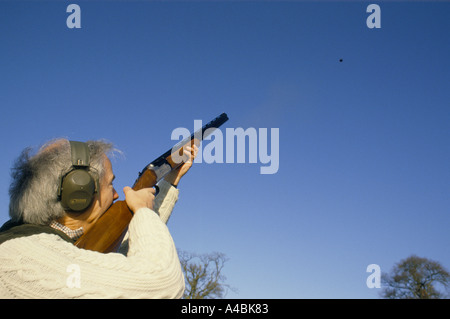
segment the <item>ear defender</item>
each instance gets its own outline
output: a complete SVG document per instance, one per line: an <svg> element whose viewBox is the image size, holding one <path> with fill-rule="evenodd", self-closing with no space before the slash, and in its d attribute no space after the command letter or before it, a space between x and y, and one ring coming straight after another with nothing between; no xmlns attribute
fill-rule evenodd
<svg viewBox="0 0 450 319"><path fill-rule="evenodd" d="M62 207L67 211L76 212L81 212L87 209L92 203L98 187L98 176L94 175L89 169L90 163L90 158L88 145L82 142L70 141L71 149L72 167L70 171L60 177L60 181L58 189L58 198L61 202Z"/></svg>

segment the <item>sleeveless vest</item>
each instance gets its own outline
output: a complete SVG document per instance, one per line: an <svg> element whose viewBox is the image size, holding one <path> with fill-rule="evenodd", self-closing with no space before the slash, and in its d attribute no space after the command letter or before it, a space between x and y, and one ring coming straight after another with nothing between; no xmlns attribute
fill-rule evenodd
<svg viewBox="0 0 450 319"><path fill-rule="evenodd" d="M73 243L75 242L62 231L55 229L47 225L43 225L27 224L20 222L14 222L9 219L0 229L0 244L12 239L29 236L42 233L55 234L59 236L66 241Z"/></svg>

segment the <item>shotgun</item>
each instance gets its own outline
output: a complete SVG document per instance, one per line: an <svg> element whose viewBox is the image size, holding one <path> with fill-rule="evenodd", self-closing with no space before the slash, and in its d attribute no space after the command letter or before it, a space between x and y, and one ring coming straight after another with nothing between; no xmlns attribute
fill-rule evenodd
<svg viewBox="0 0 450 319"><path fill-rule="evenodd" d="M106 253L117 251L125 235L133 214L127 205L125 200L121 200L113 203L110 207L85 234L76 241L75 245L80 248ZM168 173L180 167L184 162L180 161L184 146L188 144L193 145L194 143L198 146L203 139L228 120L227 113L223 113L211 121L195 132L189 137L184 139L176 144L169 150L144 167L140 173L132 188L136 190L153 187ZM176 153L181 157L174 157Z"/></svg>

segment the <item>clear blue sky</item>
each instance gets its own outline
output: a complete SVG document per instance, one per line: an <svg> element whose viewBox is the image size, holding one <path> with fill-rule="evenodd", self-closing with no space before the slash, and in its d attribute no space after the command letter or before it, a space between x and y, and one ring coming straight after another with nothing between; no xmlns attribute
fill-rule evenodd
<svg viewBox="0 0 450 319"><path fill-rule="evenodd" d="M367 265L379 264L382 271L389 271L396 262L413 254L439 261L449 269L450 151L450 3L444 1L428 2L377 2L381 9L381 29L369 29L366 24L368 1L301 1L74 1L0 1L0 123L2 154L0 161L0 223L7 221L9 176L12 163L24 147L38 145L50 139L62 136L77 140L106 138L114 143L126 156L113 160L117 189L123 199L122 186L131 185L142 167L174 144L170 137L172 130L178 127L193 129L194 118L206 122L225 111L231 117L225 128L280 128L280 169L275 175L259 175L260 164L197 164L180 184L180 198L168 225L178 248L199 253L222 252L230 258L224 270L228 283L239 290L228 294L229 298L378 298L379 290L366 287ZM71 2L81 6L81 29L68 29L66 8Z"/></svg>

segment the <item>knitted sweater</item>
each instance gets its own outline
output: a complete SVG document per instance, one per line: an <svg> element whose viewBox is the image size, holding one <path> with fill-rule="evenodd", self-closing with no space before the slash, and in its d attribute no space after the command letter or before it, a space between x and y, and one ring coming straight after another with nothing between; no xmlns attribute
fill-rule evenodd
<svg viewBox="0 0 450 319"><path fill-rule="evenodd" d="M178 197L178 190L162 180L159 185L160 191L155 200L155 212L145 207L136 211L130 223L124 246L120 250L125 253L111 253L107 254L81 249L64 240L58 235L46 233L11 239L0 245L0 298L180 298L184 290L184 279L174 242L166 225Z"/></svg>

